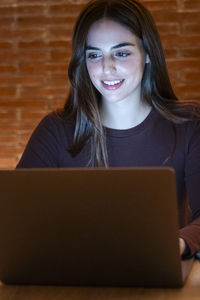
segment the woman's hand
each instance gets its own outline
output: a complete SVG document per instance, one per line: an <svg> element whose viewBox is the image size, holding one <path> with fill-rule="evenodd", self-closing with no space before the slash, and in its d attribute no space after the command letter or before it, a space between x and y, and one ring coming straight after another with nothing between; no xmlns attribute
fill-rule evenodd
<svg viewBox="0 0 200 300"><path fill-rule="evenodd" d="M181 238L179 238L179 242L180 254L181 256L183 254L186 248L186 244L184 240Z"/></svg>

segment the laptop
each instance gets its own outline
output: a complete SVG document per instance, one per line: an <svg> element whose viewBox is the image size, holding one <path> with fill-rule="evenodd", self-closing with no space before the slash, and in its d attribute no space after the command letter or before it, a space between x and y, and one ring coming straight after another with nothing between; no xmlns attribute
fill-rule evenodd
<svg viewBox="0 0 200 300"><path fill-rule="evenodd" d="M178 223L175 174L173 169L165 167L143 167L141 168L133 168L53 169L32 169L0 170L1 205L0 214L0 280L7 284L49 285L94 286L170 287L178 287L182 286L190 268L184 274L182 271L178 240Z"/></svg>

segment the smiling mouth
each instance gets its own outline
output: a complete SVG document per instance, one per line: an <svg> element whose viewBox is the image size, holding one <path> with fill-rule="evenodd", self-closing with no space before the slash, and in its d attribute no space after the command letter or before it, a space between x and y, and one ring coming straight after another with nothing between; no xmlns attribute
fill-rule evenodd
<svg viewBox="0 0 200 300"><path fill-rule="evenodd" d="M117 89L123 84L124 80L124 79L122 80L118 80L108 81L106 80L102 81L102 83L104 87L105 88L109 90L113 90Z"/></svg>

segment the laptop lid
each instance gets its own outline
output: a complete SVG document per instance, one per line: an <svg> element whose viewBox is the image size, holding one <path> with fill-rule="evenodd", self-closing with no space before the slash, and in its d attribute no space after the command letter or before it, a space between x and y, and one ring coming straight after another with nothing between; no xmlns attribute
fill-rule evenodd
<svg viewBox="0 0 200 300"><path fill-rule="evenodd" d="M70 169L28 169L0 171L1 208L0 213L0 280L6 283L25 284L52 284L110 286L175 287L183 285L178 239L178 224L175 174L172 168L151 168Z"/></svg>

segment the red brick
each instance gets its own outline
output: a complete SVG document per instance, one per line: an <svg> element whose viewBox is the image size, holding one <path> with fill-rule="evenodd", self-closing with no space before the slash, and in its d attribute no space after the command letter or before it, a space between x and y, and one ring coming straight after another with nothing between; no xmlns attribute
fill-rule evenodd
<svg viewBox="0 0 200 300"><path fill-rule="evenodd" d="M161 35L170 34L178 34L180 31L180 27L178 23L158 23L157 26L158 30Z"/></svg>
<svg viewBox="0 0 200 300"><path fill-rule="evenodd" d="M11 120L16 119L16 113L14 112L0 112L0 118L1 122L3 120Z"/></svg>
<svg viewBox="0 0 200 300"><path fill-rule="evenodd" d="M0 73L9 73L14 74L16 71L16 66L10 65L0 65Z"/></svg>
<svg viewBox="0 0 200 300"><path fill-rule="evenodd" d="M200 4L199 0L184 0L184 4L182 5L184 5L184 9L189 10L200 10Z"/></svg>
<svg viewBox="0 0 200 300"><path fill-rule="evenodd" d="M5 48L7 50L8 49L12 49L13 47L13 43L9 42L0 42L0 51L3 51L1 50L5 51Z"/></svg>
<svg viewBox="0 0 200 300"><path fill-rule="evenodd" d="M20 41L18 44L19 48L24 49L35 49L42 50L52 48L65 48L70 47L71 49L71 41L55 40L48 41L50 42L39 40L41 41L36 41L24 42Z"/></svg>
<svg viewBox="0 0 200 300"><path fill-rule="evenodd" d="M2 157L2 154L7 156L8 155L15 155L17 153L22 151L22 147L11 146L7 146L1 145L0 150L0 154Z"/></svg>
<svg viewBox="0 0 200 300"><path fill-rule="evenodd" d="M180 55L183 57L196 58L200 58L200 48L182 48L184 49L180 49Z"/></svg>
<svg viewBox="0 0 200 300"><path fill-rule="evenodd" d="M54 96L66 96L66 89L64 88L48 88L42 87L44 88L22 88L20 89L20 93L21 97L25 97L23 98L30 97L32 95L34 95L35 98L43 98L47 99L48 98L52 98Z"/></svg>
<svg viewBox="0 0 200 300"><path fill-rule="evenodd" d="M72 35L72 28L62 28L64 27L60 28L52 29L49 31L49 36L52 40L52 38L55 39L55 37L61 39L61 38L64 39L68 40L70 38L68 37Z"/></svg>
<svg viewBox="0 0 200 300"><path fill-rule="evenodd" d="M18 5L20 6L16 6L15 11L17 15L31 15L31 16L35 14L38 15L43 15L45 11L45 5ZM28 0L26 3L30 3ZM40 0L40 4L42 3Z"/></svg>
<svg viewBox="0 0 200 300"><path fill-rule="evenodd" d="M11 27L11 24L12 26L14 22L14 18L0 18L0 27Z"/></svg>
<svg viewBox="0 0 200 300"><path fill-rule="evenodd" d="M200 24L198 23L197 23L193 22L195 23L187 23L183 24L183 27L182 32L184 35L187 34L192 35L190 34L195 35L200 35Z"/></svg>
<svg viewBox="0 0 200 300"><path fill-rule="evenodd" d="M28 112L22 111L21 114L21 119L22 121L27 120L33 120L37 122L38 122L48 113L47 111L39 112Z"/></svg>
<svg viewBox="0 0 200 300"><path fill-rule="evenodd" d="M187 12L184 11L179 13L178 15L178 19L179 21L184 23L185 22L192 22L193 24L194 20L197 20L197 22L200 18L200 10L198 11L194 10L196 11L189 12L191 11Z"/></svg>
<svg viewBox="0 0 200 300"><path fill-rule="evenodd" d="M31 41L27 42L19 41L18 46L21 51L23 51L20 49L34 49L43 50L48 48L49 47L47 42L44 40L41 40L37 41Z"/></svg>
<svg viewBox="0 0 200 300"><path fill-rule="evenodd" d="M23 85L24 87L27 86L41 86L46 83L46 78L43 76L35 76L31 75L23 76L16 76L16 77L9 75L9 77L4 75L2 78L0 76L0 86L8 86Z"/></svg>
<svg viewBox="0 0 200 300"><path fill-rule="evenodd" d="M184 95L188 96L189 95L195 98L196 97L200 97L200 86L198 85L186 85L188 86L182 85L178 86L178 85L174 87L177 94Z"/></svg>
<svg viewBox="0 0 200 300"><path fill-rule="evenodd" d="M5 123L7 122L0 123L0 127L2 131L6 132L10 131L13 135L13 131L16 132L25 131L29 131L34 129L37 124L37 122L31 120L31 122L22 122L24 123L20 122L11 122Z"/></svg>
<svg viewBox="0 0 200 300"><path fill-rule="evenodd" d="M160 1L152 1L146 0L148 1L142 0L144 1L141 1L145 7L146 7L151 10L176 10L177 8L177 2L176 0Z"/></svg>
<svg viewBox="0 0 200 300"><path fill-rule="evenodd" d="M200 72L195 72L187 71L189 72L184 72L184 74L182 74L184 82L191 83L195 83L195 84L200 82Z"/></svg>
<svg viewBox="0 0 200 300"><path fill-rule="evenodd" d="M169 35L167 36L163 36L162 39L162 43L164 47L174 47L174 46L182 48L181 47L195 46L196 47L200 47L200 40L199 36L185 36L173 35Z"/></svg>
<svg viewBox="0 0 200 300"><path fill-rule="evenodd" d="M46 107L46 101L42 100L38 100L38 99L35 100L33 96L32 97L24 99L25 98L11 101L5 100L0 101L0 109L11 109L9 108L16 109L45 109Z"/></svg>
<svg viewBox="0 0 200 300"><path fill-rule="evenodd" d="M199 20L200 18L200 11L191 12L187 12L181 11L183 12L176 11L172 12L174 11L169 12L168 10L163 10L163 11L156 12L158 11L152 11L152 14L156 22L165 22L169 23L178 22L194 22L194 20Z"/></svg>
<svg viewBox="0 0 200 300"><path fill-rule="evenodd" d="M31 62L29 61L39 62L43 62L47 60L47 53L43 51L43 52L38 49L40 51L30 52L31 51L27 52L18 52L17 55L18 62L21 61L26 61Z"/></svg>
<svg viewBox="0 0 200 300"><path fill-rule="evenodd" d="M74 16L78 16L78 15L84 6L85 5L77 4L78 5L72 4L62 4L60 5L51 5L49 8L49 14L53 16L55 15L59 15Z"/></svg>
<svg viewBox="0 0 200 300"><path fill-rule="evenodd" d="M42 16L40 17L37 16L33 17L19 17L17 20L17 25L21 27L27 26L34 27L40 27L40 28L44 26L46 27L50 25L55 26L55 24L58 25L67 25L73 28L73 26L75 22L75 17L69 17L71 16L65 17L50 17Z"/></svg>
<svg viewBox="0 0 200 300"><path fill-rule="evenodd" d="M179 13L175 11L176 12L170 12L167 10L163 11L152 11L152 16L153 16L155 21L158 22L171 23L180 21L179 20L179 15L180 15Z"/></svg>
<svg viewBox="0 0 200 300"><path fill-rule="evenodd" d="M14 30L10 29L12 30L1 30L0 33L0 39L9 40L26 40L37 40L41 38L42 40L44 37L44 30L38 29L31 29L25 30L27 29Z"/></svg>
<svg viewBox="0 0 200 300"><path fill-rule="evenodd" d="M179 55L179 50L176 48L165 48L164 51L166 59L178 57Z"/></svg>
<svg viewBox="0 0 200 300"><path fill-rule="evenodd" d="M29 3L34 4L41 4L41 0L15 0L15 4L16 3L19 5L24 4L28 4L26 3L31 4ZM43 0L44 3L46 3L50 0ZM56 0L55 0L56 2L58 1Z"/></svg>
<svg viewBox="0 0 200 300"><path fill-rule="evenodd" d="M71 51L65 51L53 50L55 51L51 51L50 56L51 60L56 62L59 61L63 62L67 61L67 57L71 54L69 52Z"/></svg>
<svg viewBox="0 0 200 300"><path fill-rule="evenodd" d="M16 0L1 0L1 5L6 4L6 5L11 4L16 4Z"/></svg>
<svg viewBox="0 0 200 300"><path fill-rule="evenodd" d="M21 64L19 70L20 68L20 72L30 73L45 73L49 72L56 73L63 73L67 72L67 65L63 63L63 64L43 64L35 64L32 63L28 64Z"/></svg>
<svg viewBox="0 0 200 300"><path fill-rule="evenodd" d="M9 5L11 6L0 6L0 16L1 14L4 18L4 16L9 16L9 18L12 14L14 17L16 9L15 6Z"/></svg>
<svg viewBox="0 0 200 300"><path fill-rule="evenodd" d="M65 86L67 85L68 79L67 74L60 74L56 75L51 75L51 76L48 80L48 84L51 86Z"/></svg>
<svg viewBox="0 0 200 300"><path fill-rule="evenodd" d="M6 51L8 52L1 52L0 55L0 61L4 61L4 63L6 63L16 61L16 54L12 52L8 51L10 52Z"/></svg>
<svg viewBox="0 0 200 300"><path fill-rule="evenodd" d="M52 100L51 99L50 106L51 110L55 110L58 109L63 108L66 101L66 97L63 98L61 99L62 98L58 99L60 98Z"/></svg>
<svg viewBox="0 0 200 300"><path fill-rule="evenodd" d="M4 144L9 145L16 144L18 141L18 137L17 135L13 135L11 134L7 135L3 134L5 135L0 134L0 148L2 144L3 145Z"/></svg>
<svg viewBox="0 0 200 300"><path fill-rule="evenodd" d="M12 97L16 96L16 89L3 87L0 87L0 98L8 97Z"/></svg>
<svg viewBox="0 0 200 300"><path fill-rule="evenodd" d="M0 157L0 169L14 169L17 163L17 157L12 155L9 156L5 154L3 157Z"/></svg>
<svg viewBox="0 0 200 300"><path fill-rule="evenodd" d="M180 76L179 72L175 71L170 71L169 73L170 79L172 83L176 83L180 81Z"/></svg>
<svg viewBox="0 0 200 300"><path fill-rule="evenodd" d="M49 41L49 47L56 48L64 48L72 50L71 49L71 37L68 41L58 40L53 40Z"/></svg>
<svg viewBox="0 0 200 300"><path fill-rule="evenodd" d="M12 5L8 6L0 6L0 15L4 15L2 16L9 15L29 15L38 14L40 15L44 13L45 7L44 5Z"/></svg>
<svg viewBox="0 0 200 300"><path fill-rule="evenodd" d="M17 52L19 53L14 52L10 52L6 51L8 52L0 52L0 61L9 62L17 62L17 63L26 61L30 62L28 61L42 62L46 60L47 55L44 51L43 53L38 51L39 52L26 52L28 53L22 52Z"/></svg>
<svg viewBox="0 0 200 300"><path fill-rule="evenodd" d="M169 68L170 69L172 70L183 71L181 70L186 69L199 70L200 66L200 60L195 59L191 60L187 59L189 60L183 59L177 59L175 60L168 60L167 64Z"/></svg>

